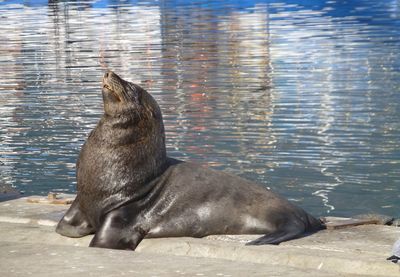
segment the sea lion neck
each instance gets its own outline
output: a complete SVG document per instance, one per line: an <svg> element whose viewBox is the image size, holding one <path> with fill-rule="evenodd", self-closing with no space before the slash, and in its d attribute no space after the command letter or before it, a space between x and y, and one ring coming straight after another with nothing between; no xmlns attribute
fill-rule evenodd
<svg viewBox="0 0 400 277"><path fill-rule="evenodd" d="M140 199L142 194L144 193L141 187L148 184L151 186L150 181L159 176L165 171L168 165L163 128L154 128L154 126L142 126L142 129L135 125L122 126L118 122L119 118L103 116L95 128L90 135L80 155L80 163L84 163L86 167L80 166L78 172L78 180L85 178L86 172L92 172L96 168L103 168L98 174L96 185L82 185L86 182L78 182L78 191L86 195L90 195L95 191L99 192L97 201L101 202L108 209L112 209L116 202L113 200L118 199L118 202L131 201L134 199ZM91 153L98 153L94 161ZM117 175L119 182L114 182ZM152 188L149 187L144 190L147 191Z"/></svg>
<svg viewBox="0 0 400 277"><path fill-rule="evenodd" d="M150 156L157 155L159 158L166 159L165 133L162 121L154 123L155 122L134 122L128 117L112 117L104 115L100 120L90 136L90 139L108 148L117 150L118 147L130 148L132 152L142 152Z"/></svg>

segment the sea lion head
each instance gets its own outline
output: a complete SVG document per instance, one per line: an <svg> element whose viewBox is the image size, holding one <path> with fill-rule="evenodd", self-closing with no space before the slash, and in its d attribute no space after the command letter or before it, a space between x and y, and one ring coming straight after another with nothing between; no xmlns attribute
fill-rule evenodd
<svg viewBox="0 0 400 277"><path fill-rule="evenodd" d="M133 83L124 80L111 70L104 74L102 82L102 91L104 106L104 113L103 120L113 127L108 133L111 141L117 144L137 143L141 142L146 144L146 149L154 148L154 152L165 152L165 136L161 110L154 98L144 89ZM147 153L150 155L155 153Z"/></svg>
<svg viewBox="0 0 400 277"><path fill-rule="evenodd" d="M112 71L108 71L104 75L102 82L103 87L102 91L105 115L112 117L121 117L129 115L132 120L137 121L150 117L154 117L158 120L161 116L161 112L157 103L151 95L146 90L135 84L124 80Z"/></svg>

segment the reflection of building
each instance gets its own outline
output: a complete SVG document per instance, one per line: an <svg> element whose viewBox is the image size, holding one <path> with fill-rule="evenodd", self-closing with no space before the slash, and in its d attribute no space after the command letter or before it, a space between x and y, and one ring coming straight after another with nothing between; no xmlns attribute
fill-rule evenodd
<svg viewBox="0 0 400 277"><path fill-rule="evenodd" d="M162 12L162 35L164 47L163 56L163 77L164 87L172 91L163 96L163 101L179 103L171 113L166 113L167 134L178 156L189 153L198 157L191 157L213 165L226 164L226 156L233 156L245 153L253 158L263 155L262 149L273 143L274 139L270 134L269 125L273 108L271 104L271 82L270 75L268 17L266 7L261 5L251 13L216 14L213 10L200 8L188 10L183 7L172 9L165 8ZM240 166L240 158L234 159L239 162L232 167ZM242 169L254 170L249 167ZM194 150L193 145L199 146ZM179 114L175 118L176 110ZM264 172L266 167L263 163Z"/></svg>
<svg viewBox="0 0 400 277"><path fill-rule="evenodd" d="M257 4L251 12L233 12L219 21L219 30L222 31L218 41L220 56L220 68L217 78L225 83L229 84L227 94L229 102L229 108L235 116L235 121L231 125L234 129L233 133L237 136L234 140L238 143L239 150L244 161L259 160L259 164L244 164L240 166L242 172L257 172L261 177L272 164L263 159L274 146L276 140L271 129L271 118L274 108L274 92L272 82L271 70L269 18L267 6ZM232 151L229 147L226 151Z"/></svg>

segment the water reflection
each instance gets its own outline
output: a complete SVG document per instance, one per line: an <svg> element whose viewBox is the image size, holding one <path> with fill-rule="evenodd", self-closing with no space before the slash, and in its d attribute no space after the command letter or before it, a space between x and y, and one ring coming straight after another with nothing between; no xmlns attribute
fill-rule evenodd
<svg viewBox="0 0 400 277"><path fill-rule="evenodd" d="M399 208L399 147L400 39L400 1L348 1L344 4L334 1L247 1L243 3L227 1L71 1L13 1L0 2L1 21L7 24L0 24L0 61L3 75L0 81L0 181L16 186L27 193L45 193L50 190L75 191L74 164L80 147L102 112L99 82L105 67L116 70L124 77L141 84L152 92L162 107L167 131L167 144L170 155L207 164L211 167L232 172L272 187L315 214L345 215L373 211L396 215Z"/></svg>

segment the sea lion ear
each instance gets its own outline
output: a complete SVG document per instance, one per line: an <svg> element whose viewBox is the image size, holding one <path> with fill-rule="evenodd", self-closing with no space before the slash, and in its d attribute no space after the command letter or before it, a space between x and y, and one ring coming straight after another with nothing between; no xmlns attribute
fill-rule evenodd
<svg viewBox="0 0 400 277"><path fill-rule="evenodd" d="M156 119L160 118L157 115L157 111L156 111L152 108L147 107L146 112L148 118Z"/></svg>

